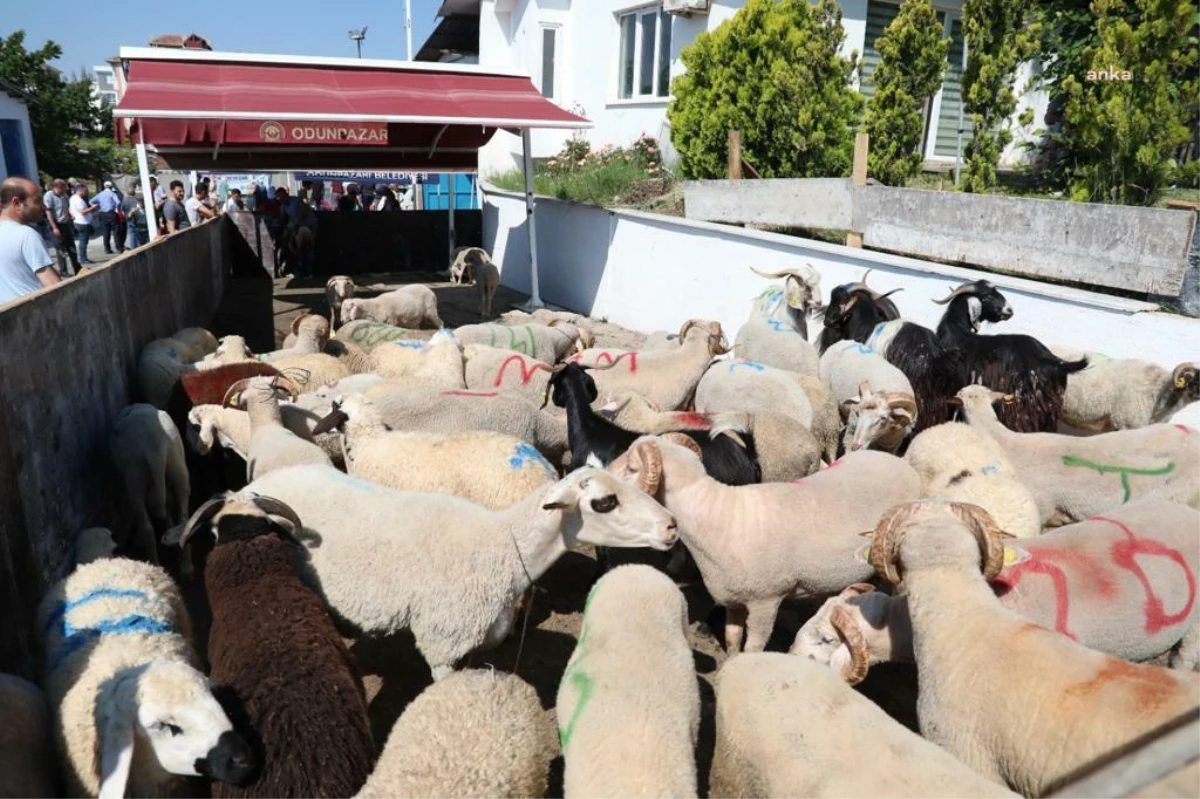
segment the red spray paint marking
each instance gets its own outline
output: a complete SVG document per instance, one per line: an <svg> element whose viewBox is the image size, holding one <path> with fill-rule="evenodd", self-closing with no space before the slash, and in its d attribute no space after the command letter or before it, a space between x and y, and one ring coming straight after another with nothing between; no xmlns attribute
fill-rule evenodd
<svg viewBox="0 0 1200 799"><path fill-rule="evenodd" d="M1179 423L1172 425L1186 434L1189 434L1195 431L1191 428L1185 425Z"/></svg>
<svg viewBox="0 0 1200 799"><path fill-rule="evenodd" d="M534 373L542 368L541 364L536 362L530 366L520 354L507 357L498 371L493 383L496 388L502 385L505 373L509 365L514 362L518 364L521 376L521 385L528 385Z"/></svg>
<svg viewBox="0 0 1200 799"><path fill-rule="evenodd" d="M482 397L499 397L499 392L484 392L464 390L457 390L449 390L441 392L442 395L455 396Z"/></svg>
<svg viewBox="0 0 1200 799"><path fill-rule="evenodd" d="M1195 577L1181 552L1153 539L1139 539L1124 523L1105 517L1095 517L1095 520L1107 522L1118 527L1127 538L1114 543L1111 550L1113 563L1132 572L1141 583L1146 596L1145 614L1147 634L1154 634L1169 626L1181 623L1189 617L1195 601L1196 591ZM1166 614L1160 595L1155 592L1143 570L1134 557L1139 554L1168 557L1180 566L1184 573L1188 584L1188 599L1182 611L1175 614Z"/></svg>
<svg viewBox="0 0 1200 799"><path fill-rule="evenodd" d="M596 353L594 365L599 366L605 364L615 364L620 363L623 359L628 359L629 373L637 373L637 352L626 352L619 355L615 358L607 352L601 352ZM568 361L578 363L586 353L577 353L569 358Z"/></svg>
<svg viewBox="0 0 1200 799"><path fill-rule="evenodd" d="M712 427L711 413L689 412L674 412L671 414L673 419L689 426L707 429Z"/></svg>
<svg viewBox="0 0 1200 799"><path fill-rule="evenodd" d="M1027 573L1049 577L1054 589L1054 629L1074 641L1080 641L1066 624L1070 614L1070 596L1067 592L1067 574L1061 567L1051 561L1057 558L1069 558L1076 553L1061 549L1045 547L1030 550L1030 559L1016 565L992 581L992 585L1003 590L996 591L997 596L1002 596L1018 586Z"/></svg>

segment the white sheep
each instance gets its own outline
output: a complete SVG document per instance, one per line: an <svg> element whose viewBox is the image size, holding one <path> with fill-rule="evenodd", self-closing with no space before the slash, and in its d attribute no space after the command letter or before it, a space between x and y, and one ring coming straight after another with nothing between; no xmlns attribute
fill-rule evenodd
<svg viewBox="0 0 1200 799"><path fill-rule="evenodd" d="M809 429L820 444L826 461L831 462L836 459L840 434L842 429L840 411L831 391L820 379L740 359L715 361L704 373L696 386L694 405L698 412L721 412L736 411L756 413L765 412L787 415Z"/></svg>
<svg viewBox="0 0 1200 799"><path fill-rule="evenodd" d="M189 411L188 443L194 451L201 455L207 454L216 443L244 460L248 460L252 430L249 413L241 409L212 404L194 406ZM278 408L282 425L300 438L317 444L336 466L342 461L341 441L334 434L314 435L313 430L328 411L332 398L313 393L301 393L294 402L279 401ZM337 383L346 383L354 378L347 378ZM363 382L363 388L371 383Z"/></svg>
<svg viewBox="0 0 1200 799"><path fill-rule="evenodd" d="M1046 433L1016 433L1001 425L992 404L1012 399L974 384L961 390L957 395L969 424L991 436L1001 447L1036 498L1044 525L1052 526L1104 514L1132 500L1152 497L1173 500L1200 509L1200 432L1183 426L1160 425L1083 437Z"/></svg>
<svg viewBox="0 0 1200 799"><path fill-rule="evenodd" d="M246 479L250 481L275 469L298 464L318 464L331 465L331 459L320 446L298 435L283 424L276 392L290 392L294 398L300 392L295 383L284 376L271 377L257 377L240 380L230 386L223 401L222 406L244 407L247 412L250 425L250 437L246 454Z"/></svg>
<svg viewBox="0 0 1200 799"><path fill-rule="evenodd" d="M699 688L687 633L689 611L682 593L667 576L647 565L624 565L610 571L598 581L589 594L579 637L559 684L555 709L564 759L564 797L693 797L697 796L696 746L700 720Z"/></svg>
<svg viewBox="0 0 1200 799"><path fill-rule="evenodd" d="M676 349L682 344L682 340L677 333L663 330L656 330L647 335L639 349L643 351L663 350Z"/></svg>
<svg viewBox="0 0 1200 799"><path fill-rule="evenodd" d="M707 430L715 436L722 429L736 427L749 431L754 437L755 450L762 475L761 482L786 482L802 478L819 470L821 462L821 448L809 430L791 417L767 412L752 413L740 412L706 413L687 411L659 411L649 400L634 392L618 393L612 401L597 409L598 413L626 430L655 435L684 430Z"/></svg>
<svg viewBox="0 0 1200 799"><path fill-rule="evenodd" d="M126 406L118 415L109 437L110 460L122 483L124 503L121 522L114 526L118 541L125 546L131 539L136 544L132 549L157 564L156 532L182 523L187 519L190 493L190 480L182 438L169 415L146 402Z"/></svg>
<svg viewBox="0 0 1200 799"><path fill-rule="evenodd" d="M1017 797L1000 784L980 776L950 754L899 724L877 705L841 682L832 672L806 660L779 653L746 654L727 661L716 676L716 744L710 776L710 796L763 797L837 797L860 796L951 797Z"/></svg>
<svg viewBox="0 0 1200 799"><path fill-rule="evenodd" d="M34 797L48 799L62 795L56 785L58 768L54 758L51 731L51 716L43 693L35 684L14 675L0 673L0 706L4 714L4 722L0 727L0 797Z"/></svg>
<svg viewBox="0 0 1200 799"><path fill-rule="evenodd" d="M984 776L1002 781L1026 796L1041 796L1070 774L1116 752L1200 706L1200 674L1129 663L1082 646L1066 636L1032 623L1003 605L987 584L1004 566L1004 540L991 517L978 506L922 501L894 507L879 521L869 554L878 572L906 592L913 633L913 651L921 681L917 709L922 735Z"/></svg>
<svg viewBox="0 0 1200 799"><path fill-rule="evenodd" d="M404 340L427 340L438 331L428 329L424 330L410 329L362 319L351 322L345 322L337 330L334 337L338 341L351 343L368 353L375 347L385 343Z"/></svg>
<svg viewBox="0 0 1200 799"><path fill-rule="evenodd" d="M203 360L207 354L217 349L218 345L212 334L201 328L186 328L173 336L149 342L139 354L137 366L137 383L142 400L158 408L164 408L169 401L179 379L182 375L219 366L219 362Z"/></svg>
<svg viewBox="0 0 1200 799"><path fill-rule="evenodd" d="M869 446L895 452L917 423L917 408L914 391L908 377L873 350L853 340L834 343L820 357L820 378L825 381L842 410L843 419L848 419L846 451Z"/></svg>
<svg viewBox="0 0 1200 799"><path fill-rule="evenodd" d="M455 328L454 335L463 345L478 344L511 350L550 363L558 362L571 353L585 349L588 338L581 327L565 322L552 321L549 325L537 323L510 325L498 323L488 323L465 325Z"/></svg>
<svg viewBox="0 0 1200 799"><path fill-rule="evenodd" d="M329 416L320 423L315 432L339 429L345 437L346 470L351 475L402 491L444 493L460 497L494 510L507 508L544 485L558 479L557 471L532 446L515 437L490 431L472 431L449 435L436 433L388 430L374 405L365 395L338 396Z"/></svg>
<svg viewBox="0 0 1200 799"><path fill-rule="evenodd" d="M492 300L499 282L499 270L491 260L486 250L478 247L465 247L456 251L454 260L449 271L452 283L459 286L469 272L471 283L476 287L479 297L480 320L487 320L491 315Z"/></svg>
<svg viewBox="0 0 1200 799"><path fill-rule="evenodd" d="M622 391L634 391L652 401L657 407L668 410L682 410L688 403L713 357L727 352L720 322L691 319L685 322L680 330L681 346L673 349L628 353L606 362L602 356L598 362L587 353L571 357L568 361L592 366L592 377L599 393L599 401L606 402Z"/></svg>
<svg viewBox="0 0 1200 799"><path fill-rule="evenodd" d="M295 316L291 326L291 334L284 343L284 348L257 355L257 360L270 363L276 362L290 356L323 353L329 340L331 328L328 321L323 317L310 312Z"/></svg>
<svg viewBox="0 0 1200 799"><path fill-rule="evenodd" d="M553 731L534 689L515 675L483 670L463 670L427 687L406 709L394 725L373 772L357 799L392 799L396 797L490 797L516 799L546 795L549 767L558 752Z"/></svg>
<svg viewBox="0 0 1200 799"><path fill-rule="evenodd" d="M409 628L435 679L446 677L462 657L477 649L495 646L506 637L513 625L516 599L576 541L616 547L645 546L668 550L677 539L673 516L638 490L597 469L584 468L539 489L508 509L496 512L454 496L401 492L346 475L328 466L297 466L274 471L250 483L244 490L280 500L295 510L306 527L298 535L308 547L302 569L339 618L365 635L385 635Z"/></svg>
<svg viewBox="0 0 1200 799"><path fill-rule="evenodd" d="M812 268L806 265L797 269L784 270L774 273L764 273L751 268L758 275L769 278L786 277L784 288L773 286L762 293L755 301L749 318L736 335L733 350L736 357L815 377L818 373L818 354L814 346L808 342L807 317L817 310L820 300L820 277Z"/></svg>
<svg viewBox="0 0 1200 799"><path fill-rule="evenodd" d="M1042 531L1042 518L1035 495L1024 483L998 443L982 430L957 422L948 422L925 429L914 438L905 454L905 458L922 479L922 496L975 504L985 508L1007 533L1024 538L1039 536Z"/></svg>
<svg viewBox="0 0 1200 799"><path fill-rule="evenodd" d="M356 286L350 276L339 275L328 278L325 287L326 302L330 312L330 330L336 330L342 323L341 309L344 301L354 297L356 290Z"/></svg>
<svg viewBox="0 0 1200 799"><path fill-rule="evenodd" d="M1087 647L1127 661L1148 661L1169 652L1171 668L1195 671L1200 665L1200 606L1195 601L1195 577L1200 568L1200 514L1185 506L1157 499L1128 505L1104 517L1065 526L1033 539L1005 541L1004 566L989 584L1003 606L1038 625L1056 631ZM790 651L831 666L853 683L863 680L870 665L890 661L913 662L912 626L906 597L883 594L867 584L852 586L826 602L798 631Z"/></svg>
<svg viewBox="0 0 1200 799"><path fill-rule="evenodd" d="M1138 428L1169 421L1172 415L1200 399L1200 369L1196 363L1184 362L1169 370L1151 362L1137 359L1113 359L1096 352L1079 352L1054 345L1051 350L1061 358L1075 360L1087 356L1088 368L1068 376L1062 411L1062 421L1072 427L1093 432L1105 432Z"/></svg>
<svg viewBox="0 0 1200 799"><path fill-rule="evenodd" d="M255 360L255 355L242 335L230 334L221 338L216 349L205 356L200 362L204 364L215 364L222 365Z"/></svg>
<svg viewBox="0 0 1200 799"><path fill-rule="evenodd" d="M190 620L176 584L163 569L143 562L120 558L106 558L81 566L47 592L38 611L38 628L43 634L45 661L43 683L54 718L55 739L62 758L67 795L107 797L172 795L182 787L180 777L202 774L236 784L252 771L252 755L211 692L192 646Z"/></svg>
<svg viewBox="0 0 1200 799"><path fill-rule="evenodd" d="M426 342L397 341L374 348L369 355L370 372L391 380L404 378L436 388L445 389L465 388L463 346L449 329L438 332Z"/></svg>
<svg viewBox="0 0 1200 799"><path fill-rule="evenodd" d="M432 289L422 283L404 286L371 299L351 298L343 300L341 307L342 318L346 322L364 319L405 328L419 328L427 324L436 329L445 327L437 311L437 298Z"/></svg>
<svg viewBox="0 0 1200 799"><path fill-rule="evenodd" d="M905 461L890 454L867 450L850 453L829 468L793 483L726 486L707 476L698 453L668 436L642 438L609 465L609 471L625 480L636 481L649 496L660 497L663 505L679 519L679 535L696 562L706 587L716 602L727 607L726 646L729 653L740 650L742 631L747 628L745 651L761 651L770 636L780 602L789 597L820 597L838 593L847 586L871 577L870 566L852 557L860 544L859 533L873 528L882 513L895 504L918 497L920 478Z"/></svg>
<svg viewBox="0 0 1200 799"><path fill-rule="evenodd" d="M476 344L470 344L463 347L464 373L466 388L474 390L497 391L519 394L533 403L541 405L546 397L552 365L512 350Z"/></svg>
<svg viewBox="0 0 1200 799"><path fill-rule="evenodd" d="M521 394L497 391L441 390L386 381L369 388L365 393L376 405L385 424L395 430L419 430L442 433L455 433L473 430L489 430L510 435L530 443L554 464L561 464L568 445L566 420L532 405Z"/></svg>
<svg viewBox="0 0 1200 799"><path fill-rule="evenodd" d="M278 358L270 364L280 373L288 376L303 390L311 390L321 385L351 376L356 370L343 359L323 352L317 353L296 354Z"/></svg>

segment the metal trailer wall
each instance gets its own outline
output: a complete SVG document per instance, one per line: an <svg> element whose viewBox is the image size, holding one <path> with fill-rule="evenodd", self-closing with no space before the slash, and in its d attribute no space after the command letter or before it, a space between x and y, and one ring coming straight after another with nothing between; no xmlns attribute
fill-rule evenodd
<svg viewBox="0 0 1200 799"><path fill-rule="evenodd" d="M144 344L188 326L209 324L224 294L233 256L233 224L219 219L170 236L111 261L92 272L0 307L0 387L0 608L0 671L34 678L37 645L33 627L38 602L69 551L75 534L83 527L108 523L116 483L107 459L109 430L118 413L136 397L136 361Z"/></svg>

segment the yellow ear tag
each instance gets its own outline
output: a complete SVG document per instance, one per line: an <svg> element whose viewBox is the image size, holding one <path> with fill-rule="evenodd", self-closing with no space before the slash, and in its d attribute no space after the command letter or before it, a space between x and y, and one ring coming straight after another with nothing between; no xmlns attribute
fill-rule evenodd
<svg viewBox="0 0 1200 799"><path fill-rule="evenodd" d="M1187 383L1186 379L1183 377L1178 377L1174 382L1174 386L1178 389L1182 389L1186 387Z"/></svg>
<svg viewBox="0 0 1200 799"><path fill-rule="evenodd" d="M797 309L801 309L801 304L799 301L789 298L788 305L792 308Z"/></svg>
<svg viewBox="0 0 1200 799"><path fill-rule="evenodd" d="M856 549L855 554L855 559L864 563L870 564L870 554L871 544L869 543Z"/></svg>
<svg viewBox="0 0 1200 799"><path fill-rule="evenodd" d="M1012 566L1025 562L1031 558L1031 553L1026 550L1014 547L1005 546L1004 551L1004 564L1003 568L1007 569Z"/></svg>

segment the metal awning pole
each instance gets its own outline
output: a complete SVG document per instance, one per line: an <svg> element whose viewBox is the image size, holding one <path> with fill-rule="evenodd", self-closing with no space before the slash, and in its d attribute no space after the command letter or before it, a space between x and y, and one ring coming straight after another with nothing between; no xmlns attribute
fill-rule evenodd
<svg viewBox="0 0 1200 799"><path fill-rule="evenodd" d="M456 231L455 218L456 204L455 189L456 173L447 173L450 189L448 197L449 243L450 259L449 263L453 265L453 257L456 246Z"/></svg>
<svg viewBox="0 0 1200 799"><path fill-rule="evenodd" d="M524 128L521 133L522 137L523 158L525 185L525 197L527 220L527 231L531 273L531 297L524 307L527 311L544 306L539 293L538 270L534 206L534 180L530 129Z"/></svg>
<svg viewBox="0 0 1200 799"><path fill-rule="evenodd" d="M144 134L139 128L139 142L135 147L143 198L143 204L147 218L149 241L154 242L158 237L158 228L156 214L155 203L149 180L150 176L146 146L144 142Z"/></svg>

